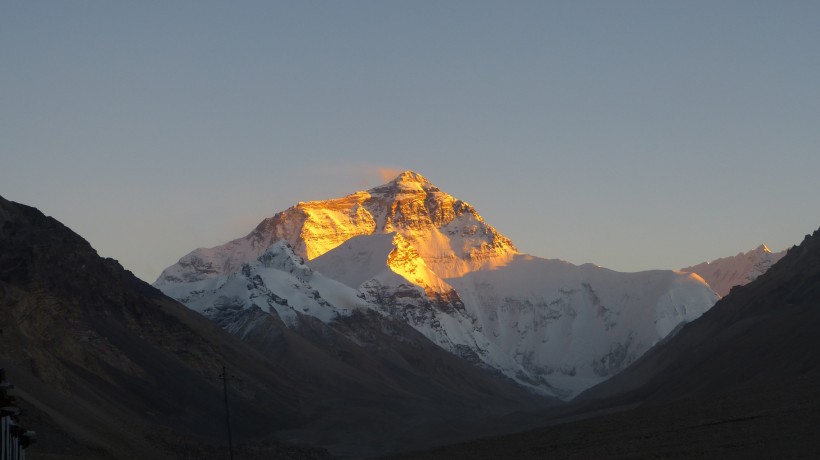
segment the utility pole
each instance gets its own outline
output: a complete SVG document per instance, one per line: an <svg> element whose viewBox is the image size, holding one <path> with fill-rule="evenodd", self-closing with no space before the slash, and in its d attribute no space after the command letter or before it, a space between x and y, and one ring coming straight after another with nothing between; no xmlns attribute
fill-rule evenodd
<svg viewBox="0 0 820 460"><path fill-rule="evenodd" d="M232 434L231 430L229 409L227 383L228 377L226 373L225 365L222 363L222 372L220 377L223 381L224 398L225 412L227 431L228 436L229 456L230 460L234 460L233 451L232 438Z"/></svg>

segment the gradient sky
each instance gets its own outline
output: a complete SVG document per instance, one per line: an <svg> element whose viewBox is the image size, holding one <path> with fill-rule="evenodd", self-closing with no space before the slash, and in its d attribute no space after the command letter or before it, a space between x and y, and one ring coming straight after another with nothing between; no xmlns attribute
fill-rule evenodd
<svg viewBox="0 0 820 460"><path fill-rule="evenodd" d="M447 192L474 205L484 218L526 253L628 271L681 267L746 251L764 242L776 251L797 243L820 225L820 2L814 1L364 1L220 2L198 1L7 1L0 4L0 196L40 208L83 236L104 256L113 257L150 283L166 267L196 247L213 246L246 234L262 219L301 201L331 198L378 185L390 171L416 170Z"/></svg>

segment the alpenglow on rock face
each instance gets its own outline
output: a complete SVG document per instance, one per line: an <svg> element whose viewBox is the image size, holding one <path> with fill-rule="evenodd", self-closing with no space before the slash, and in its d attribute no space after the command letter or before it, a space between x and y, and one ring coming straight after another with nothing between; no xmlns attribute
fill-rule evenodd
<svg viewBox="0 0 820 460"><path fill-rule="evenodd" d="M167 284L200 280L230 273L264 253L270 245L280 240L286 241L298 256L311 260L328 252L351 238L363 235L395 233L414 244L425 263L442 276L456 276L486 265L500 262L518 252L511 241L484 222L472 206L441 191L421 175L407 170L387 184L365 191L356 192L345 197L323 201L302 202L261 222L249 235L214 248L195 250L164 271L155 283L158 287Z"/></svg>
<svg viewBox="0 0 820 460"><path fill-rule="evenodd" d="M519 253L512 242L484 221L472 206L441 191L421 175L408 170L387 184L338 199L301 203L261 222L249 235L215 248L195 250L164 271L155 286L230 329L224 318L227 310L257 308L279 317L296 332L308 317L330 324L358 309L371 310L410 325L439 346L478 365L494 369L538 392L567 399L615 374L680 325L698 317L712 306L718 297L697 274L666 271L619 273L589 264L578 266L559 260L544 259Z"/></svg>

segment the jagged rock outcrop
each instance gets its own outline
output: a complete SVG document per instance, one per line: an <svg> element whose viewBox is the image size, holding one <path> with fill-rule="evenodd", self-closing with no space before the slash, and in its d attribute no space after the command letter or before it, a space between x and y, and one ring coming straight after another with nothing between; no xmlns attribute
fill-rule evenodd
<svg viewBox="0 0 820 460"><path fill-rule="evenodd" d="M363 235L396 233L413 246L425 263L441 277L458 276L487 264L500 263L518 252L510 241L485 222L472 206L443 192L419 174L408 170L387 184L336 199L301 203L264 220L247 236L213 248L195 250L164 271L154 284L158 287L168 284L201 280L227 274L237 270L242 264L253 260L267 250L270 245L280 240L286 241L298 255L310 260L322 255L354 237Z"/></svg>

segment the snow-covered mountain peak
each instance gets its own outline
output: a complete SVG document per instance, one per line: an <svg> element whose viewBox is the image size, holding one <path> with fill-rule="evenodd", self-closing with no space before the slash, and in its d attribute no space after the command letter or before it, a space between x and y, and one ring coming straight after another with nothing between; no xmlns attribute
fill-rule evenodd
<svg viewBox="0 0 820 460"><path fill-rule="evenodd" d="M502 265L518 252L512 242L486 223L472 206L442 191L421 175L412 171L405 171L388 183L365 191L356 192L341 198L300 203L264 220L248 235L218 247L195 250L164 271L155 283L157 287L177 283L217 277L235 271L243 264L254 260L277 241L284 240L292 247L295 254L307 260L312 260L338 247L343 243L357 236L395 233L402 236L413 247L428 266L442 277L459 276L482 267Z"/></svg>
<svg viewBox="0 0 820 460"><path fill-rule="evenodd" d="M399 199L403 197L410 198L419 196L423 199L426 194L430 193L441 192L438 188L422 175L410 170L401 173L395 178L387 183L373 188L367 191L372 197L378 198Z"/></svg>
<svg viewBox="0 0 820 460"><path fill-rule="evenodd" d="M437 189L430 181L420 174L410 170L408 170L401 173L395 178L383 186L381 187L390 187L402 189Z"/></svg>
<svg viewBox="0 0 820 460"><path fill-rule="evenodd" d="M684 322L693 320L711 307L718 298L699 276L663 270L625 274L588 264L582 266L520 254L510 240L488 225L471 205L444 192L417 173L408 170L386 184L330 200L302 202L261 222L248 236L211 249L196 249L164 272L154 285L232 331L242 323L233 313L257 309L279 317L294 331L316 319L329 325L361 308L407 324L441 347L475 364L482 363L537 391L565 399L619 371Z"/></svg>
<svg viewBox="0 0 820 460"><path fill-rule="evenodd" d="M413 183L431 185L430 181L420 174L414 171L410 170L405 170L396 177L389 183Z"/></svg>
<svg viewBox="0 0 820 460"><path fill-rule="evenodd" d="M765 272L775 263L785 255L785 251L773 253L764 243L745 253L739 253L735 256L722 258L681 269L684 272L698 273L721 297L729 293L732 287L749 283Z"/></svg>

